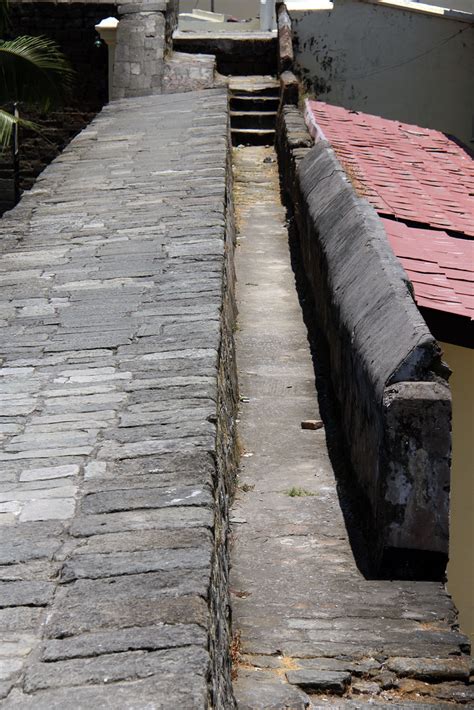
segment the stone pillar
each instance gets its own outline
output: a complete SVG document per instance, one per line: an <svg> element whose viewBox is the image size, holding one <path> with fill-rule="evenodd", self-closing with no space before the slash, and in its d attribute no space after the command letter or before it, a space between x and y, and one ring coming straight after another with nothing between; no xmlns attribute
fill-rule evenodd
<svg viewBox="0 0 474 710"><path fill-rule="evenodd" d="M168 50L172 47L172 35L175 30L178 26L179 6L179 0L167 0L166 19L166 40Z"/></svg>
<svg viewBox="0 0 474 710"><path fill-rule="evenodd" d="M378 527L385 531L383 567L387 566L387 572L410 578L442 578L447 563L449 535L449 500L451 445L451 396L448 383L441 381L418 381L400 382L386 388L383 397L383 410L384 430L379 502L378 507ZM406 572L399 566L402 559Z"/></svg>
<svg viewBox="0 0 474 710"><path fill-rule="evenodd" d="M116 99L127 97L141 96L161 93L166 43L166 22L167 0L137 0L132 2L123 3L118 6L120 21L118 26L111 98Z"/></svg>

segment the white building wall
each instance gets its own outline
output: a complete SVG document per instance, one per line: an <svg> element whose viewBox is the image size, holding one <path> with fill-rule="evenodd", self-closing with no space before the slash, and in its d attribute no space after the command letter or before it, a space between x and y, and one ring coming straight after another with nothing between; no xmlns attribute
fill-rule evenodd
<svg viewBox="0 0 474 710"><path fill-rule="evenodd" d="M308 3L299 1L288 3L293 22L296 58L303 75L310 81L318 98L331 103L452 133L469 145L474 135L474 25L469 22L362 0L335 0L333 6L325 0ZM325 9L305 9L309 5Z"/></svg>
<svg viewBox="0 0 474 710"><path fill-rule="evenodd" d="M260 0L214 0L214 11L231 15L241 19L255 18L259 15L260 7ZM192 9L211 10L211 0L180 0L179 5L180 12L192 12Z"/></svg>
<svg viewBox="0 0 474 710"><path fill-rule="evenodd" d="M434 6L453 9L460 10L465 12L474 13L474 0L429 0L429 4Z"/></svg>

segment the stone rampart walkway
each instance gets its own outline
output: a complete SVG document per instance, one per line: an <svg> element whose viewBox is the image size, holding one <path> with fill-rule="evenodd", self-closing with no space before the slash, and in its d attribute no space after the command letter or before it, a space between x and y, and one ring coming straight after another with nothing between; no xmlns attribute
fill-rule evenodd
<svg viewBox="0 0 474 710"><path fill-rule="evenodd" d="M241 654L235 689L239 710L304 710L328 707L347 708L447 708L474 702L473 688L469 686L470 662L467 638L457 631L454 607L442 583L366 579L356 566L337 490L337 483L328 450L327 438L334 440L335 422L330 418L324 372L319 383L319 399L326 403L324 421L320 421L313 363L291 267L285 211L280 201L276 157L272 148L242 148L234 151L235 177L235 204L238 232L237 266L239 322L236 338L238 373L241 393L240 440L244 451L239 478L239 489L233 509L233 547L231 585L234 634ZM301 428L310 419L316 428Z"/></svg>
<svg viewBox="0 0 474 710"><path fill-rule="evenodd" d="M0 383L2 399L0 414L0 707L10 709L54 710L102 708L148 710L233 710L230 682L227 592L227 507L232 488L236 386L233 368L232 222L227 188L229 131L226 91L210 91L118 101L107 108L46 171L14 211L3 217L0 266ZM238 662L235 690L241 710L332 707L448 708L471 701L467 641L457 630L453 605L441 584L366 580L353 558L326 444L330 426L301 429L301 421L319 419L313 369L290 266L284 210L278 199L278 172L272 148L244 148L236 151L236 189L240 234L239 265L242 471L234 512L233 655Z"/></svg>
<svg viewBox="0 0 474 710"><path fill-rule="evenodd" d="M42 710L74 708L205 708L208 704L212 631L209 619L209 589L215 563L213 478L215 471L217 376L224 262L227 139L227 93L214 91L120 101L108 107L45 172L19 206L2 220L1 299L0 524L0 690L2 707ZM225 668L216 682L225 685Z"/></svg>

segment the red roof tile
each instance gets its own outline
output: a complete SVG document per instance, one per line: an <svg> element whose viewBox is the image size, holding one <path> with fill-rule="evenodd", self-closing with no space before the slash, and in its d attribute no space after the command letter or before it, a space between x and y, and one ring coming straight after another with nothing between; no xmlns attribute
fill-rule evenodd
<svg viewBox="0 0 474 710"><path fill-rule="evenodd" d="M420 222L435 228L459 232L474 237L474 162L460 146L441 132L342 108L317 101L307 101L307 120L312 136L327 137L343 162L348 163L357 178L367 188L367 198L380 213L410 221Z"/></svg>
<svg viewBox="0 0 474 710"><path fill-rule="evenodd" d="M355 178L366 198L379 213L391 245L413 284L416 300L419 306L474 318L474 161L458 144L440 132L349 110L320 102L308 101L306 111L307 123L313 138L329 140L346 170ZM427 226L421 227L409 226L416 222ZM457 232L459 237L444 231Z"/></svg>
<svg viewBox="0 0 474 710"><path fill-rule="evenodd" d="M391 245L413 284L418 305L473 318L474 314L474 240L452 237L444 232L411 227L391 219L381 218Z"/></svg>

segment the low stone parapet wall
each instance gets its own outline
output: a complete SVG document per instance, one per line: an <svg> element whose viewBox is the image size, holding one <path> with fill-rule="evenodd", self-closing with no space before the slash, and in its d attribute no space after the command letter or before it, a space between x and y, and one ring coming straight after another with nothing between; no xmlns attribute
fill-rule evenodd
<svg viewBox="0 0 474 710"><path fill-rule="evenodd" d="M173 37L173 46L175 50L186 53L195 54L211 54L216 56L217 71L224 75L274 75L277 70L277 38L268 32L247 32L238 30L238 22L233 32L220 33L204 32L187 32L176 30Z"/></svg>
<svg viewBox="0 0 474 710"><path fill-rule="evenodd" d="M366 200L358 196L348 176L328 143L324 140L309 148L303 119L298 109L286 106L280 114L278 143L285 190L293 207L304 268L317 319L327 338L332 370L332 382L339 403L346 444L357 487L365 504L370 535L379 568L401 576L443 577L448 552L450 436L451 401L438 346L416 307L408 278L391 250L381 222Z"/></svg>
<svg viewBox="0 0 474 710"><path fill-rule="evenodd" d="M284 3L277 3L277 20L278 42L278 67L280 72L292 71L294 67L294 61L293 38L291 19Z"/></svg>

